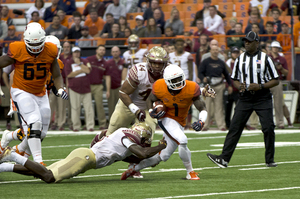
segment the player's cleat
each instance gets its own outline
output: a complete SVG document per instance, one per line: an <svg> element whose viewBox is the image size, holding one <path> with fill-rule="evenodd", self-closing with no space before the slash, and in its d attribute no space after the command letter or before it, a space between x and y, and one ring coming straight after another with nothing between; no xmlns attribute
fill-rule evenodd
<svg viewBox="0 0 300 199"><path fill-rule="evenodd" d="M10 148L9 146L5 148L3 152L0 156L0 164L4 162L8 162L11 161L10 156L12 151L11 146Z"/></svg>
<svg viewBox="0 0 300 199"><path fill-rule="evenodd" d="M274 162L270 163L267 163L266 166L269 167L277 167L278 165Z"/></svg>
<svg viewBox="0 0 300 199"><path fill-rule="evenodd" d="M139 172L141 171L138 171L131 177L136 178L143 178L143 175Z"/></svg>
<svg viewBox="0 0 300 199"><path fill-rule="evenodd" d="M18 146L18 145L15 146L11 149L18 154L22 156L26 155L25 154L25 151L19 151Z"/></svg>
<svg viewBox="0 0 300 199"><path fill-rule="evenodd" d="M42 165L45 167L48 165L42 162L38 163Z"/></svg>
<svg viewBox="0 0 300 199"><path fill-rule="evenodd" d="M7 140L7 135L12 132L8 131L10 130L5 130L2 135L1 142L1 149L4 150L8 145L10 143L8 139Z"/></svg>
<svg viewBox="0 0 300 199"><path fill-rule="evenodd" d="M226 168L228 166L228 162L227 162L223 159L217 156L218 155L212 155L214 154L207 153L207 156L212 162L216 164L221 168Z"/></svg>
<svg viewBox="0 0 300 199"><path fill-rule="evenodd" d="M198 178L198 173L194 171L191 171L188 175L187 173L186 179L191 180L200 180L199 176Z"/></svg>
<svg viewBox="0 0 300 199"><path fill-rule="evenodd" d="M129 177L132 176L137 172L132 169L129 169L124 172L123 173L121 177L121 180L125 180Z"/></svg>

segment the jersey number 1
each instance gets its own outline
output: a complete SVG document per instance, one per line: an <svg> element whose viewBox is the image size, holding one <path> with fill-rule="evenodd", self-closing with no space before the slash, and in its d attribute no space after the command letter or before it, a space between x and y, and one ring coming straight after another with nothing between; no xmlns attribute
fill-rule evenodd
<svg viewBox="0 0 300 199"><path fill-rule="evenodd" d="M175 116L178 116L178 104L174 103L173 104L173 105L175 109Z"/></svg>
<svg viewBox="0 0 300 199"><path fill-rule="evenodd" d="M24 66L24 75L23 75L25 80L33 80L35 75L34 72L35 74L35 70L34 68L30 68L28 67L33 66L36 64L29 63L25 63ZM37 64L36 65L36 70L37 72L42 71L43 73L43 75L41 76L37 76L36 79L41 79L45 78L47 74L46 69L46 67L42 67L46 65L46 63L39 63Z"/></svg>

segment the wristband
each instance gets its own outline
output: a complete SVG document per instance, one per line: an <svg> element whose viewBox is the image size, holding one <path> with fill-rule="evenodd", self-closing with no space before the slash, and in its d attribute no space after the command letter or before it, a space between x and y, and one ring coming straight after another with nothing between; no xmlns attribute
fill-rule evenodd
<svg viewBox="0 0 300 199"><path fill-rule="evenodd" d="M203 121L204 123L206 121L207 117L208 114L206 110L202 110L199 114L199 120Z"/></svg>
<svg viewBox="0 0 300 199"><path fill-rule="evenodd" d="M132 103L127 107L129 108L131 112L135 114L139 109L134 103Z"/></svg>
<svg viewBox="0 0 300 199"><path fill-rule="evenodd" d="M148 111L150 114L153 110L154 109L149 109Z"/></svg>

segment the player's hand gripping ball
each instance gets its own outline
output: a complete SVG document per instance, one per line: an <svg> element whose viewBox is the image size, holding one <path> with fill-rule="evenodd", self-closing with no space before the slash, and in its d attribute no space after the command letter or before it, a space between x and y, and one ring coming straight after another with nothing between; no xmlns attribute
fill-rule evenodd
<svg viewBox="0 0 300 199"><path fill-rule="evenodd" d="M158 119L164 116L166 112L167 107L166 107L162 101L157 101L153 103L153 109L154 110L150 111L150 115L153 119L154 118Z"/></svg>

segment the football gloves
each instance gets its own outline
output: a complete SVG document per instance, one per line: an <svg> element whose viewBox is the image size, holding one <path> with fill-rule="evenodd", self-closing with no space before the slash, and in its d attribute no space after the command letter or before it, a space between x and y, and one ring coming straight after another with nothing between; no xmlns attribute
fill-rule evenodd
<svg viewBox="0 0 300 199"><path fill-rule="evenodd" d="M135 116L136 114L137 119L141 122L144 122L146 117L146 114L144 110L138 109L140 110L136 111Z"/></svg>
<svg viewBox="0 0 300 199"><path fill-rule="evenodd" d="M196 131L201 131L204 125L204 121L203 123L201 120L197 120L199 121L193 123L192 126L192 128Z"/></svg>
<svg viewBox="0 0 300 199"><path fill-rule="evenodd" d="M153 118L159 119L160 118L164 116L166 112L165 111L161 111L157 113L156 114L157 108L156 108L154 109L150 112L150 116Z"/></svg>
<svg viewBox="0 0 300 199"><path fill-rule="evenodd" d="M58 91L56 96L58 96L65 100L68 100L68 95L66 91L62 88L61 87Z"/></svg>

